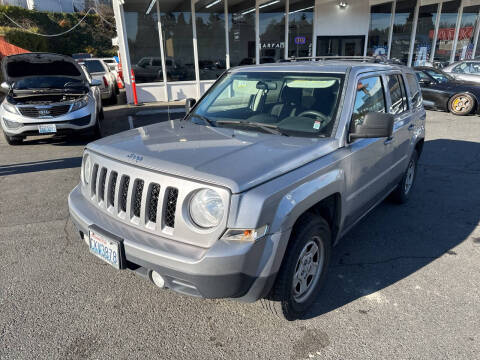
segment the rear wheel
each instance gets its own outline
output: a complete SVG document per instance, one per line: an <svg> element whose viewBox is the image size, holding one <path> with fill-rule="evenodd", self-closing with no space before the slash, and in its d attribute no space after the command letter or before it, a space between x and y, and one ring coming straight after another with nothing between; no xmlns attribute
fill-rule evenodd
<svg viewBox="0 0 480 360"><path fill-rule="evenodd" d="M275 284L266 299L262 299L263 306L277 316L290 320L298 319L306 313L315 300L325 280L331 253L331 234L329 225L322 217L307 213L296 224L293 231L279 272Z"/></svg>
<svg viewBox="0 0 480 360"><path fill-rule="evenodd" d="M470 95L466 93L455 94L449 101L448 106L450 112L456 115L461 115L461 116L470 114L475 106L475 102L474 98Z"/></svg>
<svg viewBox="0 0 480 360"><path fill-rule="evenodd" d="M13 136L7 135L4 131L3 133L6 140L9 145L18 145L22 144L24 137L22 136Z"/></svg>
<svg viewBox="0 0 480 360"><path fill-rule="evenodd" d="M108 102L110 105L114 105L117 104L117 92L114 87L113 89L112 87L111 95L109 99L108 98Z"/></svg>
<svg viewBox="0 0 480 360"><path fill-rule="evenodd" d="M401 204L406 203L409 199L411 193L414 186L416 175L417 166L418 158L418 151L414 150L406 170L399 184L396 189L392 192L391 197L394 201Z"/></svg>

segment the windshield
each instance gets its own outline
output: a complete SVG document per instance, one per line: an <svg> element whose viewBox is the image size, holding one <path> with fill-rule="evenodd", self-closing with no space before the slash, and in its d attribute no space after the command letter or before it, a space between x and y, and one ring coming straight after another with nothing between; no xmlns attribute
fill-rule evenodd
<svg viewBox="0 0 480 360"><path fill-rule="evenodd" d="M105 69L100 61L96 60L87 60L89 61L85 61L84 63L90 73L106 72L105 71Z"/></svg>
<svg viewBox="0 0 480 360"><path fill-rule="evenodd" d="M344 74L323 74L319 73L309 74L277 72L273 73L256 72L252 73L231 73L226 75L209 91L189 117L195 123L211 124L213 126L242 128L243 130L265 132L291 136L326 137L330 136L332 131L339 105L339 100L344 78Z"/></svg>
<svg viewBox="0 0 480 360"><path fill-rule="evenodd" d="M452 76L448 75L442 71L437 69L426 69L425 72L432 77L437 81L441 83L444 83L449 81L453 79L450 77Z"/></svg>
<svg viewBox="0 0 480 360"><path fill-rule="evenodd" d="M74 78L66 77L41 77L34 77L24 78L19 80L15 82L14 87L15 90L38 89L62 89L70 87L75 87L84 86L83 81Z"/></svg>

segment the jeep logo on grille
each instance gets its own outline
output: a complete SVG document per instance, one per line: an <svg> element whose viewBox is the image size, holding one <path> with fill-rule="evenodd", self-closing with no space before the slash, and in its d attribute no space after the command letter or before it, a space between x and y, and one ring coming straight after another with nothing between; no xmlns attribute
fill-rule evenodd
<svg viewBox="0 0 480 360"><path fill-rule="evenodd" d="M39 109L38 112L40 116L45 116L50 115L50 110L48 109Z"/></svg>

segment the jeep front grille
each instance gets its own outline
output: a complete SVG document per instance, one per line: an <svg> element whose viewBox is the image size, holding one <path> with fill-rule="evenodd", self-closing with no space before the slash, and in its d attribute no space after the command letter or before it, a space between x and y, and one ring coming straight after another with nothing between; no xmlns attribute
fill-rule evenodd
<svg viewBox="0 0 480 360"><path fill-rule="evenodd" d="M138 224L143 224L144 226L156 224L160 214L158 207L163 203L161 216L162 222L159 226L167 228L175 228L175 214L177 206L177 201L179 192L177 188L168 186L163 194L161 192L161 186L157 183L148 183L145 179L130 177L130 176L108 168L97 163L94 163L93 167L90 191L92 199L100 206L114 212L119 216L126 219L130 219ZM164 200L160 200L162 195Z"/></svg>

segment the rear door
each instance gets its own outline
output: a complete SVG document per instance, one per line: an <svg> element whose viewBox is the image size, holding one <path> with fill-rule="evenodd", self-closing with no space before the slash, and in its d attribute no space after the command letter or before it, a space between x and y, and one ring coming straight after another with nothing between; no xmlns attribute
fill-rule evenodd
<svg viewBox="0 0 480 360"><path fill-rule="evenodd" d="M405 80L401 72L394 72L386 75L385 78L390 102L388 112L393 115L395 119L392 137L386 141L391 148L393 154L392 163L389 169L391 173L391 186L394 186L399 181L405 170L410 156L410 152L409 147L411 142L414 125L414 114L409 103L406 89Z"/></svg>
<svg viewBox="0 0 480 360"><path fill-rule="evenodd" d="M356 139L347 146L350 152L350 173L347 179L346 213L345 226L351 225L368 210L381 200L387 192L392 180L390 169L393 159L393 143L386 138L371 138L367 139ZM363 121L365 114L372 112L386 112L388 108L384 82L386 78L381 75L364 75L356 79L356 92L350 124Z"/></svg>

